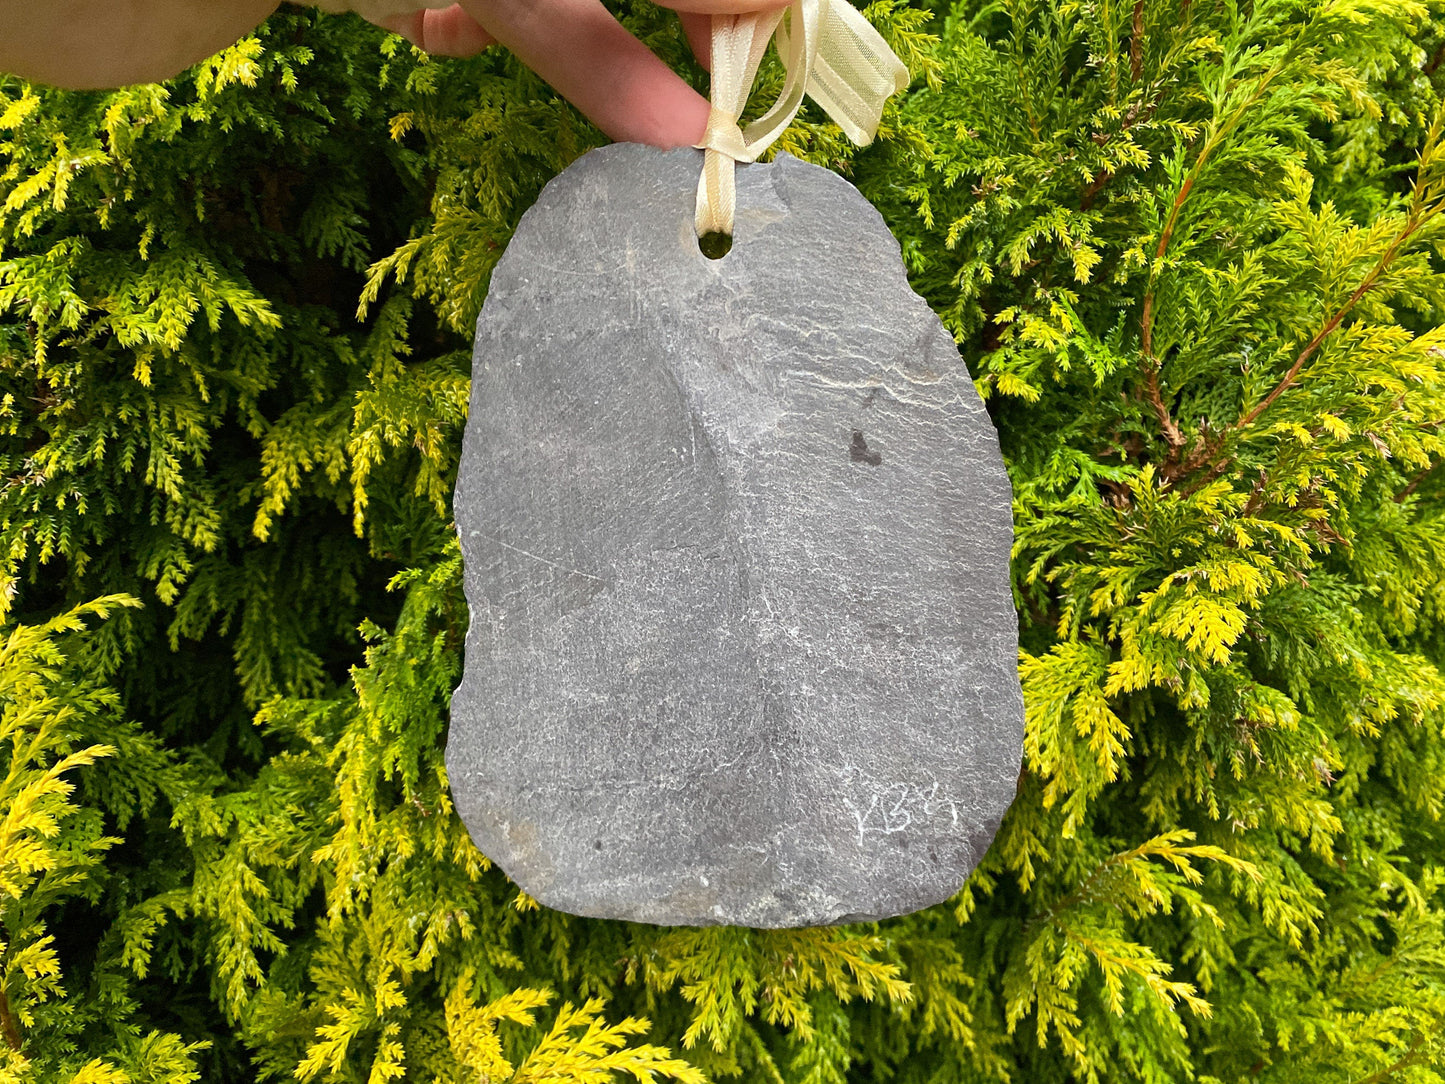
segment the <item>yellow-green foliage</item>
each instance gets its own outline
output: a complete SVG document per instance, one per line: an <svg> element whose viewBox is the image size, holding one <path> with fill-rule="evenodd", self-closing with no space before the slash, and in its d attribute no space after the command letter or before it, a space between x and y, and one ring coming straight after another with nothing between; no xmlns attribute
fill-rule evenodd
<svg viewBox="0 0 1445 1084"><path fill-rule="evenodd" d="M1027 732L1019 796L985 862L951 904L875 926L796 931L665 929L577 919L541 909L471 847L450 801L441 752L467 624L449 505L469 387L469 333L499 254L541 185L601 137L505 55L436 62L354 20L287 9L249 39L166 86L65 94L0 78L0 764L0 1078L27 1081L582 1082L739 1080L794 1084L1091 1081L1436 1084L1445 1078L1445 625L1444 335L1445 267L1444 27L1416 0L1094 0L881 0L866 9L917 75L865 152L808 109L781 146L850 173L897 233L914 285L947 320L995 417L1012 477ZM670 16L639 1L621 15L673 64L701 79ZM760 103L780 85L772 60L759 78Z"/></svg>
<svg viewBox="0 0 1445 1084"><path fill-rule="evenodd" d="M157 767L163 775L169 759L151 738L116 720L117 696L92 682L77 656L75 641L89 615L104 617L119 606L136 606L135 599L116 595L79 606L38 625L11 625L0 647L0 812L0 1080L107 1084L143 1080L181 1084L195 1080L194 1057L207 1044L150 1028L126 992L127 980L145 977L159 898L135 908L118 909L114 928L94 945L90 982L78 984L62 973L63 956L77 948L74 938L56 930L68 907L80 900L95 904L108 879L103 871L106 853L121 840L103 834L108 816L121 823L154 801ZM116 790L102 784L77 801L75 780L84 768L120 754L136 757L136 775ZM115 744L96 742L103 735Z"/></svg>

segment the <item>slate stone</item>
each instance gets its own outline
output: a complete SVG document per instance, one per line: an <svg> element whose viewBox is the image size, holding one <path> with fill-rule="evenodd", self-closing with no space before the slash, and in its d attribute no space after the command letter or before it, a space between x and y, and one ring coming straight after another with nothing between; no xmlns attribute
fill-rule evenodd
<svg viewBox="0 0 1445 1084"><path fill-rule="evenodd" d="M691 224L701 153L615 145L590 153L547 186L496 268L477 332L471 407L455 501L471 615L464 678L454 697L447 761L454 798L475 843L543 905L579 914L665 924L782 927L885 918L947 899L981 858L1015 792L1023 740L1014 612L1009 586L1010 490L993 429L949 334L907 283L897 244L874 209L841 177L789 157L739 170L737 231L731 253L715 261L701 254Z"/></svg>

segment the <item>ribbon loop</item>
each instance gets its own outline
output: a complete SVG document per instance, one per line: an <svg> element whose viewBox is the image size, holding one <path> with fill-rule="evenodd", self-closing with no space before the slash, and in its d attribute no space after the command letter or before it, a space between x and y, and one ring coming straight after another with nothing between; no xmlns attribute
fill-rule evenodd
<svg viewBox="0 0 1445 1084"><path fill-rule="evenodd" d="M886 98L908 86L909 72L879 34L847 0L794 0L787 8L736 15L713 15L711 110L703 140L695 146L706 151L697 197L695 227L698 237L713 232L732 235L735 217L735 163L754 161L783 133L801 107L805 93L815 100L853 143L866 147L875 134ZM768 42L774 41L787 75L781 96L768 112L742 129L739 121Z"/></svg>

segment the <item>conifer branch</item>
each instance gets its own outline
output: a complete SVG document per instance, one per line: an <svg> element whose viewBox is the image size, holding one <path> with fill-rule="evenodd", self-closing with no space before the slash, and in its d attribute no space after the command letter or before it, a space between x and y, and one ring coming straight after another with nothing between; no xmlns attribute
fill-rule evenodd
<svg viewBox="0 0 1445 1084"><path fill-rule="evenodd" d="M1223 122L1210 131L1194 163L1184 177L1164 222L1154 255L1155 267L1151 270L1149 287L1144 299L1141 334L1145 355L1152 357L1152 325L1155 293L1160 265L1168 251L1174 237L1182 211L1206 165L1243 120L1247 113L1263 96L1293 58L1292 51L1276 65L1260 77L1254 89Z"/></svg>
<svg viewBox="0 0 1445 1084"><path fill-rule="evenodd" d="M1156 94L1146 104L1134 103L1124 117L1116 132L1094 133L1093 140L1101 148L1108 146L1115 137L1127 135L1135 126L1148 123L1154 116L1164 101L1167 94L1167 86ZM1080 199L1080 210L1087 211L1092 208L1099 195L1115 175L1110 169L1104 168L1089 184Z"/></svg>
<svg viewBox="0 0 1445 1084"><path fill-rule="evenodd" d="M1339 308L1330 316L1300 352L1284 376L1256 406L1247 412L1231 427L1235 430L1247 428L1287 390L1295 383L1305 365L1366 295L1378 285L1385 274L1394 264L1414 236L1445 209L1441 197L1442 179L1432 174L1445 115L1438 112L1420 154L1417 180L1414 184L1409 212L1401 229L1391 240L1374 265Z"/></svg>
<svg viewBox="0 0 1445 1084"><path fill-rule="evenodd" d="M1423 1052L1426 1037L1424 1033L1417 1033L1408 1049L1396 1062L1360 1080L1356 1084L1383 1084L1396 1073L1408 1067L1420 1058Z"/></svg>
<svg viewBox="0 0 1445 1084"><path fill-rule="evenodd" d="M1423 224L1423 220L1412 218L1341 307L1332 314L1301 351L1283 377L1259 404L1242 416L1231 428L1238 430L1248 427L1284 393L1297 379L1304 366L1330 335L1368 292L1373 289L1398 256L1401 248Z"/></svg>
<svg viewBox="0 0 1445 1084"><path fill-rule="evenodd" d="M1254 90L1223 123L1210 132L1194 163L1184 178L1172 203L1159 237L1147 288L1143 300L1141 318L1141 346L1145 363L1144 394L1159 423L1161 433L1170 449L1170 461L1185 443L1185 439L1163 400L1158 379L1161 363L1155 354L1153 340L1154 313L1159 272L1174 236L1182 211L1206 165L1214 153L1241 122L1249 109L1263 96L1274 79L1284 70L1285 60L1261 77Z"/></svg>
<svg viewBox="0 0 1445 1084"><path fill-rule="evenodd" d="M1328 318L1300 351L1284 375L1261 401L1183 462L1166 464L1160 474L1168 481L1190 474L1208 464L1206 473L1190 485L1185 494L1196 492L1222 475L1235 460L1233 454L1220 455L1230 436L1248 428L1296 382L1304 367L1329 337L1368 294L1376 288L1416 234L1445 209L1445 201L1441 197L1442 179L1431 172L1445 123L1445 112L1437 112L1420 153L1417 179L1413 187L1410 210L1401 229L1391 240L1374 265L1342 304ZM1252 516L1262 507L1267 478L1262 478L1256 484L1243 512ZM1424 478L1423 474L1394 497L1397 503L1403 501Z"/></svg>

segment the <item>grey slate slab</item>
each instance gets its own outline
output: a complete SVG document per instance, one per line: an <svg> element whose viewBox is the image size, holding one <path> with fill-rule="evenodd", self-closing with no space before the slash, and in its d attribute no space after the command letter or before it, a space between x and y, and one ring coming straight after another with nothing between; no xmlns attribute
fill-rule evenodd
<svg viewBox="0 0 1445 1084"><path fill-rule="evenodd" d="M542 904L578 914L666 924L780 927L879 919L946 900L983 855L1015 791L1023 740L1015 616L1009 589L1010 491L994 431L948 332L906 282L897 244L874 209L841 177L789 157L738 169L738 225L733 250L719 261L701 255L690 224L701 153L615 145L590 153L547 186L496 268L477 332L471 405L455 502L471 616L464 680L454 695L447 761L455 801L476 844Z"/></svg>

